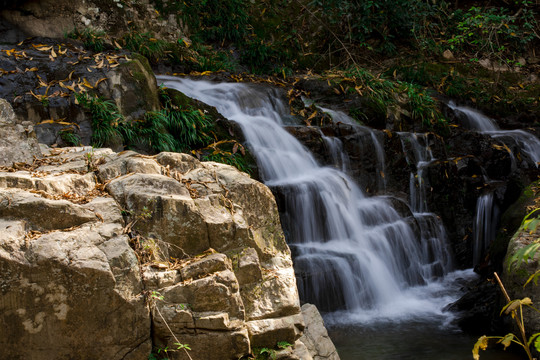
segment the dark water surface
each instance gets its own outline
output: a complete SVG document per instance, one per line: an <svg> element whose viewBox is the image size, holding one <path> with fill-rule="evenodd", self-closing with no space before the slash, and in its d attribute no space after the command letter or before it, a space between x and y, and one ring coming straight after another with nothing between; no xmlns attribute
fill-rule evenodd
<svg viewBox="0 0 540 360"><path fill-rule="evenodd" d="M335 325L328 326L329 334L335 345L342 360L463 360L472 359L472 349L478 337L467 335L446 326L416 321L418 322L368 324L360 326L349 325L345 326ZM497 340L491 340L488 350L480 352L480 360L517 360L526 358L508 350L504 351L495 344ZM510 346L516 350L517 345Z"/></svg>

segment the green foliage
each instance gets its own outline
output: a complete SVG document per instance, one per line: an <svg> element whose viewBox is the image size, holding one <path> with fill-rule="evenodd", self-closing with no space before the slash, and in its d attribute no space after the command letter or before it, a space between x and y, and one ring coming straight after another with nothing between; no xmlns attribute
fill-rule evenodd
<svg viewBox="0 0 540 360"><path fill-rule="evenodd" d="M232 165L245 172L250 172L245 156L244 146L233 140L222 140L218 141L215 137L215 126L208 114L201 110L188 105L183 106L175 105L165 91L161 91L160 96L163 106L162 110L147 112L143 119L127 122L121 114L114 102L88 93L79 93L75 95L77 103L90 112L92 116L92 145L98 147L123 145L129 148L144 148L153 152L191 152L204 160L215 161ZM79 143L78 138L69 128L60 133L65 142Z"/></svg>
<svg viewBox="0 0 540 360"><path fill-rule="evenodd" d="M193 66L193 70L202 72L207 71L218 71L222 70L236 73L238 64L234 59L231 52L223 50L214 50L212 46L205 46L201 44L194 45L194 50L197 52L196 61Z"/></svg>
<svg viewBox="0 0 540 360"><path fill-rule="evenodd" d="M92 29L93 28L86 28L82 30L75 29L67 34L66 36L70 38L82 41L85 47L90 50L96 52L102 52L105 48L105 44L106 36L105 32Z"/></svg>
<svg viewBox="0 0 540 360"><path fill-rule="evenodd" d="M105 146L109 146L121 143L124 137L124 134L129 133L129 126L113 101L104 99L100 97L83 92L75 94L76 102L92 114L92 145L99 147Z"/></svg>
<svg viewBox="0 0 540 360"><path fill-rule="evenodd" d="M202 156L202 161L211 161L218 162L226 164L233 166L242 171L248 174L251 174L251 171L244 155L246 154L234 153L228 149L224 150L219 147L222 144L216 143L210 145L207 149L211 149L212 152ZM242 146L235 141L230 141L227 143L234 143Z"/></svg>
<svg viewBox="0 0 540 360"><path fill-rule="evenodd" d="M473 57L483 56L494 57L504 61L514 60L514 53L521 53L525 47L531 44L538 36L535 32L539 25L536 20L534 10L528 7L525 0L524 7L518 12L512 15L509 9L503 7L483 8L473 6L468 11L456 10L452 15L449 22L455 24L449 30L450 37L446 40L451 49L474 52Z"/></svg>
<svg viewBox="0 0 540 360"><path fill-rule="evenodd" d="M291 344L285 341L279 341L276 345L275 349L266 347L260 348L255 348L253 351L253 355L255 360L275 360L277 356L277 350L282 350L292 346Z"/></svg>
<svg viewBox="0 0 540 360"><path fill-rule="evenodd" d="M422 120L421 121L424 127L429 128L444 128L446 125L446 121L439 110L438 105L435 99L427 93L425 89L413 84L402 84L408 98L407 107L410 113L412 119Z"/></svg>
<svg viewBox="0 0 540 360"><path fill-rule="evenodd" d="M431 130L444 131L447 126L447 122L439 110L438 103L424 88L414 84L406 82L386 79L382 73L376 76L364 68L354 67L346 71L344 75L347 80L354 82L354 87L349 86L349 91L356 91L362 96L367 96L380 113L386 114L387 110L392 107L401 106L408 112L408 116L414 121L419 121L423 127ZM355 109L352 115L360 121L365 120L365 116L362 114L361 109ZM403 105L403 99L407 99Z"/></svg>
<svg viewBox="0 0 540 360"><path fill-rule="evenodd" d="M207 115L203 111L186 106L175 105L165 91L161 91L160 96L161 100L164 105L164 109L159 114L163 121L165 130L173 137L175 150L173 151L185 152L207 146L213 142L213 137L209 134L214 131L214 126Z"/></svg>
<svg viewBox="0 0 540 360"><path fill-rule="evenodd" d="M140 32L133 30L123 36L123 40L124 46L128 49L144 56L151 62L156 62L165 57L171 45L165 41L153 38L149 32Z"/></svg>
<svg viewBox="0 0 540 360"><path fill-rule="evenodd" d="M241 41L248 31L248 15L247 11L249 2L244 0L196 0L187 2L181 1L172 1L154 0L157 9L164 14L174 14L183 20L194 33L192 38L199 38L203 40L221 42L225 41L236 42Z"/></svg>
<svg viewBox="0 0 540 360"><path fill-rule="evenodd" d="M79 135L75 133L73 127L67 127L69 128L62 129L59 133L60 137L64 142L70 146L77 146L81 144L81 139Z"/></svg>
<svg viewBox="0 0 540 360"><path fill-rule="evenodd" d="M526 297L525 298L509 301L503 308L500 314L510 315L514 319L519 330L519 336L512 333L510 333L504 336L481 336L474 345L472 351L473 359L478 360L480 359L480 350L486 350L489 344L489 340L494 339L504 346L504 350L513 343L514 343L522 347L525 351L529 360L533 360L533 359L530 349L532 344L537 351L540 351L540 341L539 339L540 333L536 333L527 338L524 325L523 308L525 306L539 313L540 311L534 307L530 298ZM506 296L506 291L497 275L495 274L497 280Z"/></svg>
<svg viewBox="0 0 540 360"><path fill-rule="evenodd" d="M533 260L540 248L540 239L537 239L530 244L521 248L510 257L507 262L507 271L515 271L524 272L520 270L521 265ZM540 224L540 209L536 208L529 213L524 219L517 233L524 233L535 234ZM538 279L540 276L540 270L537 270L536 272L529 276L523 287L532 282L536 285L538 285Z"/></svg>
<svg viewBox="0 0 540 360"><path fill-rule="evenodd" d="M466 99L473 102L486 111L501 116L509 116L519 112L537 112L538 102L540 98L540 85L532 83L524 83L518 74L508 73L498 74L495 78L492 73L473 63L456 65L452 64L421 63L407 66L394 66L384 73L388 76L394 76L402 81L432 87L439 92L458 99Z"/></svg>
<svg viewBox="0 0 540 360"><path fill-rule="evenodd" d="M438 5L434 3L418 0L392 0L370 1L326 0L312 0L309 5L313 13L320 13L323 21L329 23L329 29L340 38L343 43L347 43L393 55L396 51L396 44L401 40L410 40L413 36L415 27L425 23L427 18L436 10ZM333 41L333 37L328 37L328 41ZM377 43L377 48L372 47ZM370 41L375 39L377 42Z"/></svg>

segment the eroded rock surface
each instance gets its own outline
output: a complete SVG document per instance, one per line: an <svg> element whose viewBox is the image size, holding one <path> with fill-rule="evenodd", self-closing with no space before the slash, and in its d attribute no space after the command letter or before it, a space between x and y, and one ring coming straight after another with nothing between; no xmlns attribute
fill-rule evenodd
<svg viewBox="0 0 540 360"><path fill-rule="evenodd" d="M0 97L0 166L11 166L15 162L32 162L35 156L40 156L41 154L33 128L33 124L27 121L19 121L16 117L11 105L5 100Z"/></svg>
<svg viewBox="0 0 540 360"><path fill-rule="evenodd" d="M5 356L14 359L146 359L152 349L175 349L175 343L190 344L192 359L236 359L249 354L256 348L275 348L278 342L285 341L295 345L279 353L281 359L319 359L299 339L303 334L305 318L301 313L290 253L282 233L275 201L267 187L229 166L215 163L202 163L187 154L162 153L155 156L143 156L131 151L117 154L107 149L69 148L58 150L44 147L45 157L19 169L7 168L0 175L0 269L3 275L0 281L0 341ZM167 353L170 359L187 359L187 354L183 350Z"/></svg>

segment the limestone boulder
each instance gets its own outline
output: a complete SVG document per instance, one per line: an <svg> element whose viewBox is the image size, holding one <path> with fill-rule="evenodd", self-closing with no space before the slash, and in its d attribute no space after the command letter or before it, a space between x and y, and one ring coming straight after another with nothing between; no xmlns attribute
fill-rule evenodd
<svg viewBox="0 0 540 360"><path fill-rule="evenodd" d="M274 349L279 359L312 359L311 348L299 340L306 326L300 307L290 252L284 239L275 202L269 189L230 166L213 163L203 163L186 154L161 153L155 156L143 156L131 151L116 154L109 150L84 147L53 149L43 146L43 158L33 162L0 170L0 267L3 275L0 281L0 345L6 349L5 356L14 359L146 359L152 350L167 349L169 359L236 359L247 356L257 348ZM277 348L278 342L293 344L285 349ZM180 348L178 344L188 344L191 350Z"/></svg>
<svg viewBox="0 0 540 360"><path fill-rule="evenodd" d="M6 100L0 98L0 166L10 166L16 162L32 162L34 158L41 156L41 154L33 128L32 123L25 121L21 121L16 117L12 107Z"/></svg>
<svg viewBox="0 0 540 360"><path fill-rule="evenodd" d="M145 305L136 255L129 246L127 237L121 234L121 227L114 233L102 229L103 225L98 222L87 224L70 231L51 231L35 238L30 237L24 221L13 221L1 220L0 231L10 235L1 239L0 268L2 272L0 300L0 343L3 349L3 357L14 359L66 359L70 358L87 359L141 359L151 350L150 331L150 315Z"/></svg>
<svg viewBox="0 0 540 360"><path fill-rule="evenodd" d="M305 324L305 328L303 334L298 341L302 342L306 347L313 360L339 360L339 356L334 345L329 337L322 318L316 306L312 304L304 304L301 309Z"/></svg>

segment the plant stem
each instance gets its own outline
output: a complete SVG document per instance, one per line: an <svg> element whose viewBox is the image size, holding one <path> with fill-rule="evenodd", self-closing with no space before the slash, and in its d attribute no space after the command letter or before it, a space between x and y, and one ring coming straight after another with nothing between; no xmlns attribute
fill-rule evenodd
<svg viewBox="0 0 540 360"><path fill-rule="evenodd" d="M523 347L525 350L529 359L529 360L533 360L533 358L528 345L527 338L525 333L525 329L523 324L523 320L520 321L517 316L516 309L512 311L513 314L512 318L513 317L519 329L522 339L523 343ZM511 302L511 300L504 286L497 273L495 271L494 274L495 278L503 293L507 301L507 302ZM522 308L520 304L520 309L521 315L522 317Z"/></svg>
<svg viewBox="0 0 540 360"><path fill-rule="evenodd" d="M157 305L154 304L154 308L158 313L164 322L164 323L178 344L180 344L180 340L176 337L174 333L161 313L158 308ZM193 360L188 351L186 350L188 349L183 348L183 349L189 358L191 360Z"/></svg>

